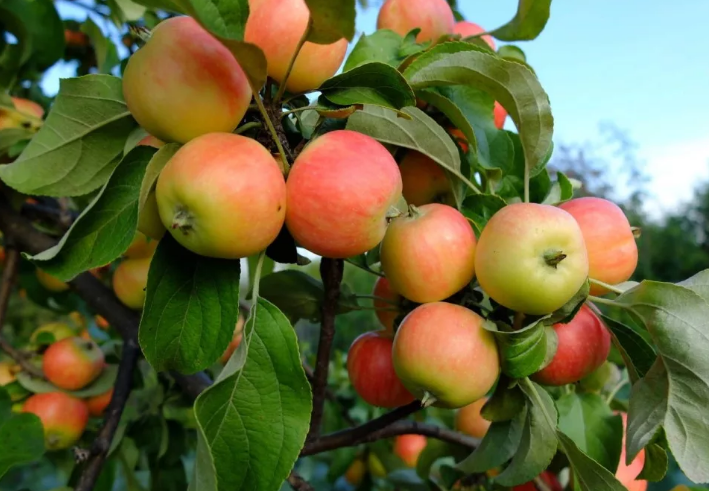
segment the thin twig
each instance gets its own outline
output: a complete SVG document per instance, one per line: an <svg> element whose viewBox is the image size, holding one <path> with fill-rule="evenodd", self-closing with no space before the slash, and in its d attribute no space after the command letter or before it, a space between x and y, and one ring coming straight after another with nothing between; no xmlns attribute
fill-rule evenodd
<svg viewBox="0 0 709 491"><path fill-rule="evenodd" d="M323 414L331 351L334 336L335 322L340 294L340 286L343 275L343 260L322 258L320 266L320 272L325 290L325 296L322 306L322 318L315 370L313 380L313 408L308 439L316 438L319 434Z"/></svg>
<svg viewBox="0 0 709 491"><path fill-rule="evenodd" d="M325 397L332 402L339 405L341 408L341 414L343 419L350 427L358 426L354 419L350 416L349 412L346 408L344 402L327 386L325 392ZM313 369L309 366L303 362L303 367L308 380L312 385L314 378L314 374Z"/></svg>
<svg viewBox="0 0 709 491"><path fill-rule="evenodd" d="M279 103L286 90L286 84L294 66L298 56L301 50L307 39L311 29L310 22L307 27L303 33L297 45L294 53L290 61L283 79L279 85L278 91L274 99L274 103Z"/></svg>
<svg viewBox="0 0 709 491"><path fill-rule="evenodd" d="M259 94L255 94L254 100L258 106L262 116L266 124L274 142L280 154L282 166L282 173L287 174L290 168L284 148L272 121L261 99Z"/></svg>
<svg viewBox="0 0 709 491"><path fill-rule="evenodd" d="M288 482L295 491L316 491L304 478L294 471L291 472L288 478L287 477Z"/></svg>

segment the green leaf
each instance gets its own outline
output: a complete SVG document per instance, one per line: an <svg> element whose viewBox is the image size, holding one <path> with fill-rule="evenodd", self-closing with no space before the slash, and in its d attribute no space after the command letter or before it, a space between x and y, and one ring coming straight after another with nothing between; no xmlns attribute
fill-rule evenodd
<svg viewBox="0 0 709 491"><path fill-rule="evenodd" d="M550 16L550 12L551 0L519 0L517 13L511 21L504 25L490 32L495 38L506 41L533 40L542 32Z"/></svg>
<svg viewBox="0 0 709 491"><path fill-rule="evenodd" d="M653 482L659 482L664 478L667 472L669 462L666 450L662 446L652 443L645 447L645 462L641 473L637 476L636 480L645 480Z"/></svg>
<svg viewBox="0 0 709 491"><path fill-rule="evenodd" d="M95 50L97 66L99 73L110 74L113 68L115 68L120 62L116 46L110 39L106 38L98 25L97 26L90 17L82 24L81 31L89 36L91 43Z"/></svg>
<svg viewBox="0 0 709 491"><path fill-rule="evenodd" d="M515 60L526 64L526 56L522 49L516 46L512 45L503 45L498 50L498 55L503 58L510 60Z"/></svg>
<svg viewBox="0 0 709 491"><path fill-rule="evenodd" d="M480 444L471 455L456 465L456 468L468 474L481 473L499 466L503 464L513 457L518 448L527 419L527 408L525 407L511 421L492 423Z"/></svg>
<svg viewBox="0 0 709 491"><path fill-rule="evenodd" d="M336 76L324 82L319 89L330 102L343 106L349 106L357 104L371 104L397 110L407 106L415 106L415 98L413 92L404 78L395 68L380 62L373 62L365 64Z"/></svg>
<svg viewBox="0 0 709 491"><path fill-rule="evenodd" d="M355 45L347 59L344 66L343 71L346 72L366 63L379 62L389 65L395 68L405 59L406 55L400 56L400 50L404 39L398 34L390 30L378 30L372 34L368 35L363 34Z"/></svg>
<svg viewBox="0 0 709 491"><path fill-rule="evenodd" d="M14 14L22 24L28 35L25 40L30 56L26 61L35 68L42 70L49 67L63 56L64 48L64 27L52 0L3 0L0 10L4 10L3 15L3 21L5 21L5 16Z"/></svg>
<svg viewBox="0 0 709 491"><path fill-rule="evenodd" d="M145 357L156 370L175 370L185 373L194 373L209 367L223 354L232 338L239 314L239 290L240 262L199 256L182 247L167 233L160 242L150 265L145 305L139 329L139 341Z"/></svg>
<svg viewBox="0 0 709 491"><path fill-rule="evenodd" d="M543 204L556 205L572 199L574 189L572 183L565 174L561 172L557 172L557 180L553 184L547 195L542 202Z"/></svg>
<svg viewBox="0 0 709 491"><path fill-rule="evenodd" d="M490 219L496 212L505 207L508 204L499 196L487 194L479 194L468 196L465 200L461 209L461 213L472 222L478 235L480 234Z"/></svg>
<svg viewBox="0 0 709 491"><path fill-rule="evenodd" d="M364 109L353 114L348 120L347 129L359 132L370 136L383 143L395 145L417 151L426 155L440 165L450 174L463 181L472 189L477 190L477 187L461 174L460 167L460 158L458 150L452 139L440 125L422 111L414 107L406 107L402 111L409 115L411 119L399 118L395 112L376 106L365 105ZM463 196L458 195L457 200L462 201Z"/></svg>
<svg viewBox="0 0 709 491"><path fill-rule="evenodd" d="M473 127L466 116L458 105L440 93L433 90L428 89L419 91L417 95L424 101L432 105L438 109L452 122L455 127L462 132L466 139L470 152L477 154L478 150L478 146L476 134Z"/></svg>
<svg viewBox="0 0 709 491"><path fill-rule="evenodd" d="M312 404L310 386L303 370L295 332L283 314L266 300L259 299L246 327L245 338L239 349L244 359L242 364L232 364L234 357L225 368L226 375L199 396L195 404L195 411L199 424L201 444L198 448L194 489L201 491L225 490L232 491L248 490L277 491L292 468L304 443L308 429Z"/></svg>
<svg viewBox="0 0 709 491"><path fill-rule="evenodd" d="M544 325L543 318L517 331L499 331L493 322L485 322L484 327L493 333L497 341L502 365L502 372L508 376L515 379L526 377L538 371L550 361L556 350L557 338L553 329Z"/></svg>
<svg viewBox="0 0 709 491"><path fill-rule="evenodd" d="M657 356L655 351L645 339L632 328L613 318L606 316L601 316L604 322L610 331L615 345L618 349L628 370L631 382L635 382L649 371L655 361Z"/></svg>
<svg viewBox="0 0 709 491"><path fill-rule="evenodd" d="M557 431L557 435L560 446L566 455L570 462L580 491L627 491L627 489L617 480L613 474L600 464L588 456L579 449L572 439L567 436L561 431Z"/></svg>
<svg viewBox="0 0 709 491"><path fill-rule="evenodd" d="M128 21L130 22L140 20L145 15L146 9L143 5L136 3L131 0L110 0L107 2L110 7L112 17L117 24L122 24Z"/></svg>
<svg viewBox="0 0 709 491"><path fill-rule="evenodd" d="M134 149L123 159L97 197L81 214L57 245L39 254L29 257L31 261L62 281L69 281L80 273L109 263L119 257L130 246L138 221L138 201L141 184L147 166L155 152L152 148L142 146Z"/></svg>
<svg viewBox="0 0 709 491"><path fill-rule="evenodd" d="M0 448L0 478L13 466L25 464L38 460L44 453L44 439L42 423L36 415L28 413L18 414L12 414L11 410L12 402L4 389L0 387L0 440L2 444Z"/></svg>
<svg viewBox="0 0 709 491"><path fill-rule="evenodd" d="M497 385L493 394L484 405L481 410L481 414L484 419L493 422L501 422L510 420L524 410L526 401L523 393L514 381L502 375Z"/></svg>
<svg viewBox="0 0 709 491"><path fill-rule="evenodd" d="M534 74L524 66L475 49L465 43L445 43L435 47L418 58L405 70L404 75L414 90L451 85L471 85L484 90L494 97L506 109L517 126L524 151L526 165L530 170L530 175L536 175L546 162L552 142L553 126L553 119L548 97ZM458 47L467 51L449 52L454 49L446 45L464 45Z"/></svg>
<svg viewBox="0 0 709 491"><path fill-rule="evenodd" d="M307 40L311 42L321 44L330 44L335 42L342 38L346 38L349 42L353 39L355 32L355 0L304 0L310 12L310 27Z"/></svg>
<svg viewBox="0 0 709 491"><path fill-rule="evenodd" d="M59 93L45 123L20 156L14 163L0 167L0 178L11 187L26 194L57 196L75 196L89 193L104 184L122 158L124 142L136 124L131 116L123 99L121 79L106 75L88 75L83 77L61 80Z"/></svg>
<svg viewBox="0 0 709 491"><path fill-rule="evenodd" d="M21 142L31 139L34 133L23 128L8 128L6 129L0 130L0 154L5 154L15 145Z"/></svg>
<svg viewBox="0 0 709 491"><path fill-rule="evenodd" d="M617 298L616 302L630 310L644 325L657 349L658 358L647 373L632 387L628 420L627 455L630 460L649 443L660 427L664 428L669 447L683 472L694 482L709 482L709 429L706 424L705 406L709 396L709 357L704 356L709 349L709 337L706 330L706 321L709 316L709 305L702 297L685 287L645 280L641 284Z"/></svg>
<svg viewBox="0 0 709 491"><path fill-rule="evenodd" d="M701 297L707 302L709 302L709 269L708 269L698 273L690 278L681 282L677 283L677 285L691 290Z"/></svg>
<svg viewBox="0 0 709 491"><path fill-rule="evenodd" d="M70 391L59 388L48 381L36 378L24 372L17 373L17 380L24 388L33 393L63 392L78 398L85 398L100 395L106 392L114 385L118 371L118 365L107 365L96 380L86 387L75 391Z"/></svg>
<svg viewBox="0 0 709 491"><path fill-rule="evenodd" d="M573 393L562 396L556 403L559 414L559 430L571 439L581 451L603 466L612 473L616 471L620 458L622 442L623 426L621 417L613 414L609 407L601 397L595 394L579 394Z"/></svg>
<svg viewBox="0 0 709 491"><path fill-rule="evenodd" d="M536 384L529 382L520 386L529 401L526 417L519 446L510 463L500 475L495 478L495 482L507 486L512 486L530 481L546 469L557 451L557 440L555 436L555 427L549 425L550 420L556 424L557 414L553 401L546 391Z"/></svg>
<svg viewBox="0 0 709 491"><path fill-rule="evenodd" d="M139 211L142 211L148 199L150 192L154 190L159 174L172 157L182 146L176 143L169 143L160 148L154 153L147 166L141 183L138 203Z"/></svg>

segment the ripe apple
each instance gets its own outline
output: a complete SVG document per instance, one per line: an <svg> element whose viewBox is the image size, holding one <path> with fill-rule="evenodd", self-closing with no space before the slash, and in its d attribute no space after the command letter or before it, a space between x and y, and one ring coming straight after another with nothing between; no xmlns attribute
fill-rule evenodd
<svg viewBox="0 0 709 491"><path fill-rule="evenodd" d="M558 339L557 350L550 364L532 376L533 380L546 385L559 386L577 382L601 366L606 360L610 351L611 341L610 333L601 320L587 305L583 305L574 318L568 324L557 324L553 326Z"/></svg>
<svg viewBox="0 0 709 491"><path fill-rule="evenodd" d="M196 254L215 258L234 259L247 257L263 251L278 235L283 225L286 213L286 184L277 163L267 149L255 140L238 135L223 133L212 133L195 139L181 148L170 160L159 175L156 190L157 203L162 222L179 243Z"/></svg>
<svg viewBox="0 0 709 491"><path fill-rule="evenodd" d="M386 148L371 137L350 130L340 130L327 133L313 141L298 156L290 172L287 183L287 196L286 225L296 241L303 247L318 255L333 258L346 258L367 252L381 242L387 227L386 213L401 198L402 186L401 176L396 162Z"/></svg>
<svg viewBox="0 0 709 491"><path fill-rule="evenodd" d="M99 417L103 415L110 402L113 395L114 389L112 388L106 392L102 394L86 399L86 404L90 415L95 417Z"/></svg>
<svg viewBox="0 0 709 491"><path fill-rule="evenodd" d="M469 150L469 146L468 141L466 137L461 130L453 127L447 129L447 131L460 146L464 153L467 153Z"/></svg>
<svg viewBox="0 0 709 491"><path fill-rule="evenodd" d="M472 228L465 217L453 207L433 203L416 208L411 206L410 215L396 218L390 223L381 246L380 256L382 269L389 281L392 288L406 298L415 302L424 303L442 300L461 290L474 278L475 271L476 240Z"/></svg>
<svg viewBox="0 0 709 491"><path fill-rule="evenodd" d="M416 37L417 42L433 41L452 32L455 26L455 19L451 8L446 0L386 0L379 13L377 23L377 29L389 29L402 36L406 36L410 31L416 28L422 29Z"/></svg>
<svg viewBox="0 0 709 491"><path fill-rule="evenodd" d="M76 336L75 330L67 324L62 322L45 323L39 327L31 334L30 341L30 345L34 347L40 344L50 344L72 337ZM53 341L50 343L40 343L40 336L45 333L53 335Z"/></svg>
<svg viewBox="0 0 709 491"><path fill-rule="evenodd" d="M83 339L79 337L72 337L53 343L44 353L42 365L43 372L48 380L58 387L67 390L78 390L93 382L101 373L105 364L104 354L98 346L92 341Z"/></svg>
<svg viewBox="0 0 709 491"><path fill-rule="evenodd" d="M16 128L21 128L36 129L38 126L36 119L41 119L44 114L44 109L38 104L33 101L21 98L11 97L15 110L8 110L0 109L0 130Z"/></svg>
<svg viewBox="0 0 709 491"><path fill-rule="evenodd" d="M411 312L401 323L395 337L392 354L395 371L405 386L419 399L435 398L436 406L452 409L463 407L481 399L491 389L498 377L500 370L497 346L492 333L483 328L484 319L474 312L461 306L442 302L421 305Z"/></svg>
<svg viewBox="0 0 709 491"><path fill-rule="evenodd" d="M588 275L588 258L581 230L571 215L554 206L529 203L518 203L506 206L494 215L482 231L476 250L476 273L481 287L496 302L512 310L533 315L546 315L562 307L574 296L583 285Z"/></svg>
<svg viewBox="0 0 709 491"><path fill-rule="evenodd" d="M16 372L14 363L8 362L0 362L0 386L4 386L10 384L16 380L15 374Z"/></svg>
<svg viewBox="0 0 709 491"><path fill-rule="evenodd" d="M110 326L109 322L103 317L99 315L96 315L95 318L96 326L105 331L107 331Z"/></svg>
<svg viewBox="0 0 709 491"><path fill-rule="evenodd" d="M416 466L419 457L427 445L427 440L425 436L414 434L396 436L394 442L393 451L407 466L412 468Z"/></svg>
<svg viewBox="0 0 709 491"><path fill-rule="evenodd" d="M542 482L547 486L549 491L563 491L563 488L559 482L555 475L548 471L543 471L539 476ZM534 481L530 481L530 482L520 485L513 487L513 491L538 491L538 487L535 485Z"/></svg>
<svg viewBox="0 0 709 491"><path fill-rule="evenodd" d="M310 13L304 0L261 0L251 11L247 21L244 36L245 41L257 45L265 54L268 65L268 75L279 83L283 82L289 65L297 49L298 44L309 24ZM332 77L337 71L344 59L348 44L347 40L343 38L333 43L325 45L307 42L302 46L286 83L287 90L292 93L298 93L316 89L326 80Z"/></svg>
<svg viewBox="0 0 709 491"><path fill-rule="evenodd" d="M649 483L645 480L635 480L643 469L645 461L645 449L641 450L633 460L630 465L626 465L626 447L627 425L627 413L620 413L623 421L623 436L622 447L619 464L615 476L622 485L626 487L628 491L646 491Z"/></svg>
<svg viewBox="0 0 709 491"><path fill-rule="evenodd" d="M89 413L86 404L81 400L61 392L52 392L33 395L26 400L21 411L31 413L39 417L42 423L44 431L45 445L48 450L56 450L68 448L75 444L83 433L88 421Z"/></svg>
<svg viewBox="0 0 709 491"><path fill-rule="evenodd" d="M352 462L346 471L344 475L345 480L349 483L354 486L358 486L361 482L366 472L366 464L362 459L358 457Z"/></svg>
<svg viewBox="0 0 709 491"><path fill-rule="evenodd" d="M484 397L468 405L457 410L455 421L455 426L456 430L478 439L482 439L489 429L491 422L485 419L481 414L482 408L488 399Z"/></svg>
<svg viewBox="0 0 709 491"><path fill-rule="evenodd" d="M245 74L230 51L189 16L171 18L163 21L153 30L150 38L145 45L130 57L123 75L123 93L129 110L140 125L152 135L162 140L185 143L201 135L216 132L230 132L234 130L245 114L251 100L252 92Z"/></svg>
<svg viewBox="0 0 709 491"><path fill-rule="evenodd" d="M158 241L148 237L139 231L137 231L134 236L133 240L126 251L122 255L128 259L135 259L152 258L157 247Z"/></svg>
<svg viewBox="0 0 709 491"><path fill-rule="evenodd" d="M638 262L638 251L634 235L627 218L622 210L615 204L605 199L590 197L586 197L571 200L559 206L572 215L578 223L582 231L588 253L590 278L612 285L624 282L630 278L635 270ZM604 288L591 284L591 295L601 295L608 292Z"/></svg>
<svg viewBox="0 0 709 491"><path fill-rule="evenodd" d="M38 281L42 286L48 290L53 292L60 293L69 290L70 286L65 282L62 281L41 269L37 268L36 271L36 277Z"/></svg>
<svg viewBox="0 0 709 491"><path fill-rule="evenodd" d="M403 298L392 289L388 280L384 277L379 277L375 283L373 291L373 296L389 301L375 300L372 302L376 310L376 315L384 329L390 333L394 333L394 323L401 312L392 310L397 308Z"/></svg>
<svg viewBox="0 0 709 491"><path fill-rule="evenodd" d="M363 334L356 338L349 350L347 358L347 369L350 380L356 392L368 403L372 405L387 408L393 408L407 404L413 401L414 397L404 386L395 373L392 358L392 350L393 340L390 333L383 331L371 331Z"/></svg>
<svg viewBox="0 0 709 491"><path fill-rule="evenodd" d="M114 292L118 298L123 304L132 309L141 310L145 301L148 275L150 266L151 258L144 258L142 259L129 259L122 262L116 269L114 273L112 283Z"/></svg>
<svg viewBox="0 0 709 491"><path fill-rule="evenodd" d="M487 31L477 24L467 21L460 21L455 24L455 26L452 33L460 35L463 39L472 36L474 36ZM494 39L489 35L480 36L490 47L494 52L496 49L496 45Z"/></svg>
<svg viewBox="0 0 709 491"><path fill-rule="evenodd" d="M232 340L225 351L220 359L222 364L226 364L240 344L242 340L243 336L243 329L245 322L245 318L240 314L234 331Z"/></svg>
<svg viewBox="0 0 709 491"><path fill-rule="evenodd" d="M166 230L160 218L155 193L154 187L149 193L142 210L140 210L137 227L139 232L152 239L159 240L162 238ZM137 146L150 146L158 149L166 144L152 135L148 135L138 142Z"/></svg>
<svg viewBox="0 0 709 491"><path fill-rule="evenodd" d="M504 108L499 102L495 101L493 112L494 116L494 123L497 129L501 129L504 127L505 121L508 115L507 111Z"/></svg>
<svg viewBox="0 0 709 491"><path fill-rule="evenodd" d="M442 167L424 154L414 151L408 151L399 165L403 187L403 195L408 204L418 206L433 203L441 203L455 205L455 199L451 185Z"/></svg>

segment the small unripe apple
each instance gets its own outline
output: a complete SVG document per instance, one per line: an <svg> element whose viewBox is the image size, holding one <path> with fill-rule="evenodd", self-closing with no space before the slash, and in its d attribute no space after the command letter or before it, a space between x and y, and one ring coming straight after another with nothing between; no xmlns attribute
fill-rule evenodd
<svg viewBox="0 0 709 491"><path fill-rule="evenodd" d="M15 110L8 110L0 109L0 130L16 128L25 128L32 129L37 128L36 118L42 119L45 110L38 104L33 101L27 99L11 97Z"/></svg>
<svg viewBox="0 0 709 491"><path fill-rule="evenodd" d="M349 130L340 130L327 133L319 137L306 146L296 160L288 176L286 222L288 229L299 244L314 253L329 258L347 258L367 252L380 243L386 230L388 210L401 198L402 186L401 176L396 162L384 146L369 136Z"/></svg>
<svg viewBox="0 0 709 491"><path fill-rule="evenodd" d="M497 380L500 370L498 351L493 335L483 327L484 318L462 306L441 302L421 305L411 312L401 323L395 337L392 354L395 371L403 383L418 399L425 400L435 399L436 406L453 409L469 405L485 396Z"/></svg>
<svg viewBox="0 0 709 491"><path fill-rule="evenodd" d="M304 0L259 0L258 5L252 6L246 25L244 36L244 41L257 45L265 54L267 61L268 75L279 83L283 82L289 65L296 51L298 44L309 24L310 13ZM316 89L326 80L332 77L337 71L344 59L348 42L343 38L333 43L325 45L307 42L302 46L286 83L287 90L292 93L298 93Z"/></svg>
<svg viewBox="0 0 709 491"><path fill-rule="evenodd" d="M233 337L230 343L220 359L222 364L226 364L241 343L243 336L243 329L245 322L244 317L240 314L233 334Z"/></svg>
<svg viewBox="0 0 709 491"><path fill-rule="evenodd" d="M474 36L487 31L479 25L472 22L466 21L460 21L455 24L455 26L452 33L460 35L463 39L472 36ZM489 35L484 35L480 37L490 46L493 51L496 50L496 45L494 39Z"/></svg>
<svg viewBox="0 0 709 491"><path fill-rule="evenodd" d="M116 269L113 276L112 283L114 292L118 298L123 304L132 309L138 310L142 309L145 301L148 275L150 266L151 258L145 258L141 259L129 259L122 262Z"/></svg>
<svg viewBox="0 0 709 491"><path fill-rule="evenodd" d="M627 413L620 413L623 421L623 434L622 447L619 464L615 476L628 491L646 491L649 483L645 480L635 480L643 469L645 462L645 449L641 450L633 460L630 465L626 464L626 448L627 426Z"/></svg>
<svg viewBox="0 0 709 491"><path fill-rule="evenodd" d="M550 363L531 377L537 382L547 385L559 386L577 382L601 366L606 360L610 351L611 341L610 333L601 320L587 305L583 305L573 319L568 324L555 324L553 327L558 339L556 352Z"/></svg>
<svg viewBox="0 0 709 491"><path fill-rule="evenodd" d="M367 460L367 465L368 469L372 476L379 478L384 478L387 474L386 469L380 459L373 452L369 452Z"/></svg>
<svg viewBox="0 0 709 491"><path fill-rule="evenodd" d="M43 354L42 369L47 379L58 387L68 390L78 390L93 382L101 373L105 364L104 354L98 346L92 341L88 341L79 337L73 337L64 339L53 344Z"/></svg>
<svg viewBox="0 0 709 491"><path fill-rule="evenodd" d="M461 408L456 412L455 425L456 430L478 439L482 439L489 429L491 422L485 419L481 414L482 408L488 399L485 397L476 401L471 404Z"/></svg>
<svg viewBox="0 0 709 491"><path fill-rule="evenodd" d="M139 232L152 239L156 240L160 240L163 236L166 230L160 218L155 193L154 187L149 193L142 209L139 214L138 223L137 227ZM150 134L138 142L137 146L150 146L158 149L166 144Z"/></svg>
<svg viewBox="0 0 709 491"><path fill-rule="evenodd" d="M605 389L609 390L620 382L622 375L620 369L614 364L612 362L606 361L598 368L580 380L578 387L581 390L587 392L595 392L597 393Z"/></svg>
<svg viewBox="0 0 709 491"><path fill-rule="evenodd" d="M70 287L67 283L62 281L50 274L41 269L37 268L36 271L36 277L38 281L42 286L48 290L53 292L60 293L69 290Z"/></svg>
<svg viewBox="0 0 709 491"><path fill-rule="evenodd" d="M421 152L409 151L399 164L403 187L403 195L407 203L411 205L419 206L431 203L441 203L455 205L455 199L451 185L442 167Z"/></svg>
<svg viewBox="0 0 709 491"><path fill-rule="evenodd" d="M110 402L113 395L114 389L112 388L106 392L102 394L92 397L86 399L86 404L90 415L95 417L99 417L103 415Z"/></svg>
<svg viewBox="0 0 709 491"><path fill-rule="evenodd" d="M137 231L134 236L133 240L126 251L122 255L128 259L135 259L152 258L157 247L158 241L148 237L141 232Z"/></svg>
<svg viewBox="0 0 709 491"><path fill-rule="evenodd" d="M416 37L417 42L433 41L452 32L455 26L455 19L451 8L446 0L386 0L379 13L377 23L377 29L390 29L403 37L416 27L422 29Z"/></svg>
<svg viewBox="0 0 709 491"><path fill-rule="evenodd" d="M476 239L472 228L465 217L453 207L440 204L428 204L418 208L410 207L410 215L396 218L390 223L381 246L380 256L382 269L393 289L409 300L421 303L440 301L456 293L466 286L474 278L475 270Z"/></svg>
<svg viewBox="0 0 709 491"><path fill-rule="evenodd" d="M420 455L427 445L427 438L421 435L409 434L397 436L394 441L393 451L407 466L412 468L416 467L417 462Z"/></svg>
<svg viewBox="0 0 709 491"><path fill-rule="evenodd" d="M506 206L493 216L482 231L476 250L476 274L481 287L496 302L512 310L533 315L546 315L562 307L580 290L588 276L588 258L582 232L572 216L557 207L532 203L519 203Z"/></svg>
<svg viewBox="0 0 709 491"><path fill-rule="evenodd" d="M123 93L129 110L136 120L147 132L164 141L185 143L201 135L214 132L229 132L234 130L245 114L252 97L252 91L245 74L230 51L191 17L174 17L161 22L153 31L147 43L130 57L123 75Z"/></svg>
<svg viewBox="0 0 709 491"><path fill-rule="evenodd" d="M407 404L413 401L414 397L404 386L395 372L392 360L392 350L393 340L390 333L383 331L375 331L362 334L354 341L349 350L347 358L347 368L350 380L355 391L369 404L380 407L393 408Z"/></svg>
<svg viewBox="0 0 709 491"><path fill-rule="evenodd" d="M375 283L373 291L373 296L387 301L384 301L375 299L373 302L374 307L376 309L376 315L385 330L390 333L394 333L394 324L397 318L402 313L397 309L402 299L402 297L392 289L388 280L384 277L379 277Z"/></svg>
<svg viewBox="0 0 709 491"><path fill-rule="evenodd" d="M68 448L77 442L85 430L89 415L88 409L83 401L61 392L51 392L49 393L35 394L27 399L23 406L22 411L26 413L32 413L39 417L43 425L45 445L48 450L56 450Z"/></svg>
<svg viewBox="0 0 709 491"><path fill-rule="evenodd" d="M14 363L8 362L0 362L0 386L4 386L10 384L16 380L15 371L15 367Z"/></svg>
<svg viewBox="0 0 709 491"><path fill-rule="evenodd" d="M53 338L53 341L46 343L40 343L43 344L50 344L72 337L76 336L76 331L66 323L61 322L45 323L39 327L31 334L30 341L30 345L33 347L37 346L41 340L42 334L51 334Z"/></svg>
<svg viewBox="0 0 709 491"><path fill-rule="evenodd" d="M160 216L165 227L181 245L199 255L227 259L239 259L262 252L277 237L283 225L286 213L286 185L280 169L269 151L255 140L238 135L223 133L212 133L195 139L178 150L161 172L157 182L156 195Z"/></svg>
<svg viewBox="0 0 709 491"><path fill-rule="evenodd" d="M539 479L548 487L548 491L563 491L563 488L559 482L555 475L548 471L544 471L539 475ZM513 491L539 491L534 481L530 481L530 482L520 485L513 487Z"/></svg>
<svg viewBox="0 0 709 491"><path fill-rule="evenodd" d="M638 262L638 250L632 229L623 211L615 204L605 199L590 197L586 197L571 200L559 206L572 215L578 223L583 234L588 253L589 267L589 277L613 285L624 282L630 278L635 270ZM602 286L591 284L591 295L601 295L608 292Z"/></svg>

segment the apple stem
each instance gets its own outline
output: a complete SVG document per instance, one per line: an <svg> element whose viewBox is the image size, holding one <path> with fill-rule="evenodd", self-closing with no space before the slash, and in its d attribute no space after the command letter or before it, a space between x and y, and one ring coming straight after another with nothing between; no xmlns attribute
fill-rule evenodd
<svg viewBox="0 0 709 491"><path fill-rule="evenodd" d="M172 225L172 229L178 229L186 235L192 228L192 216L187 210L183 209L179 209L174 215Z"/></svg>
<svg viewBox="0 0 709 491"><path fill-rule="evenodd" d="M408 208L409 214L412 218L417 218L421 216L421 212L417 206L409 204Z"/></svg>
<svg viewBox="0 0 709 491"><path fill-rule="evenodd" d="M424 409L425 408L429 407L437 402L437 401L436 397L432 394L426 391L425 393L424 391L424 396L421 400L421 405Z"/></svg>
<svg viewBox="0 0 709 491"><path fill-rule="evenodd" d="M553 252L548 252L544 254L544 259L547 264L555 269L557 268L558 264L562 262L562 261L568 256L561 251L551 251Z"/></svg>

